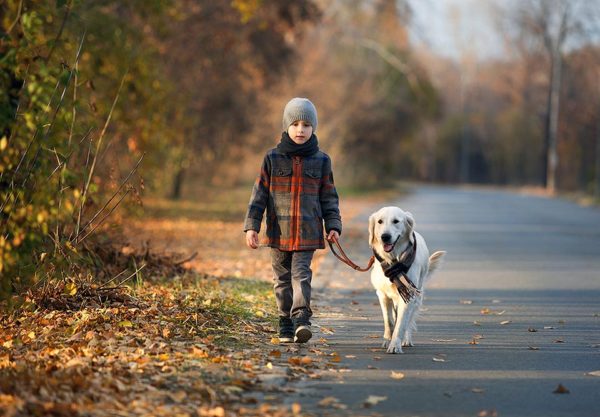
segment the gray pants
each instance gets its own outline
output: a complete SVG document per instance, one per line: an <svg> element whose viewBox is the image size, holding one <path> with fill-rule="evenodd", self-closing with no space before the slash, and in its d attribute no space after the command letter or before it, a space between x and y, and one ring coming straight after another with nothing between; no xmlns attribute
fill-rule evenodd
<svg viewBox="0 0 600 417"><path fill-rule="evenodd" d="M311 262L314 254L314 250L304 251L281 251L275 248L271 248L271 257L274 280L274 289L279 315L281 317L288 317L296 320L307 321L312 316L312 312L310 308L312 272L310 268Z"/></svg>

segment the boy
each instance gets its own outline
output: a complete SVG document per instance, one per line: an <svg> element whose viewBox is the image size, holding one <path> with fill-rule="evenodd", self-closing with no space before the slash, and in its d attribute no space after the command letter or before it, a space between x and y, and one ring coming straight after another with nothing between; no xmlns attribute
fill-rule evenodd
<svg viewBox="0 0 600 417"><path fill-rule="evenodd" d="M244 226L247 246L254 249L259 248L258 235L265 208L267 212L266 245L271 247L271 256L274 279L274 289L279 315L279 341L305 343L312 337L309 318L313 315L310 306L312 273L310 266L315 249L324 249L323 226L324 222L328 240L340 237L342 227L337 194L334 184L330 157L319 150L317 137L314 133L317 127L317 112L312 102L305 98L294 98L286 104L283 114L283 131L280 142L277 147L268 151L263 161L260 174L254 186Z"/></svg>

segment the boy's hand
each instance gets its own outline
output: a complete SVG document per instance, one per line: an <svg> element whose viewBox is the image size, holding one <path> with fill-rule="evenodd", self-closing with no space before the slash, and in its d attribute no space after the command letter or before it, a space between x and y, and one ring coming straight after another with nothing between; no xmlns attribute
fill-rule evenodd
<svg viewBox="0 0 600 417"><path fill-rule="evenodd" d="M247 246L253 249L257 249L259 247L259 243L258 234L256 231L252 230L248 230L246 233L246 242Z"/></svg>
<svg viewBox="0 0 600 417"><path fill-rule="evenodd" d="M336 230L330 230L330 231L327 236L327 240L331 242L334 242L334 238L336 240L339 240L340 235L339 234Z"/></svg>

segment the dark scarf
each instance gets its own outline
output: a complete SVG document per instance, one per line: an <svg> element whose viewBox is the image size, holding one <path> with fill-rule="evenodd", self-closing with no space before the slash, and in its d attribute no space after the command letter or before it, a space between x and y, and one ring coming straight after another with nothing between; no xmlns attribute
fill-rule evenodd
<svg viewBox="0 0 600 417"><path fill-rule="evenodd" d="M412 265L414 261L416 253L417 245L416 237L413 232L413 237L414 243L410 243L408 248L400 255L399 259L389 264L373 250L374 255L380 263L384 272L384 274L397 288L401 296L406 303L410 302L414 297L420 294L420 292L408 277L406 274Z"/></svg>
<svg viewBox="0 0 600 417"><path fill-rule="evenodd" d="M289 136L287 132L283 132L280 143L277 145L277 149L281 152L290 156L299 156L303 157L310 156L314 154L319 151L318 141L316 135L312 134L308 141L300 145L295 143Z"/></svg>

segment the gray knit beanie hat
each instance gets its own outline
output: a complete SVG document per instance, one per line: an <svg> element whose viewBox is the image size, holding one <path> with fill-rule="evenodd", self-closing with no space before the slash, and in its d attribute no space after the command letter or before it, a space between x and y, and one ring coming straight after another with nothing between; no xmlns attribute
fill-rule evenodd
<svg viewBox="0 0 600 417"><path fill-rule="evenodd" d="M317 112L315 106L309 99L295 97L286 104L283 114L283 130L286 131L291 124L299 120L304 120L310 122L313 128L313 132L315 132L317 128Z"/></svg>

